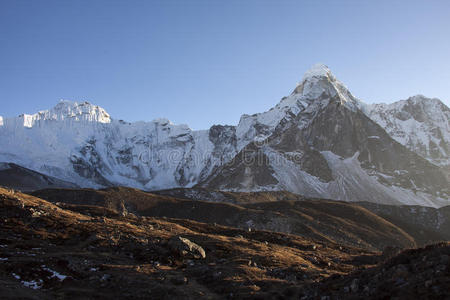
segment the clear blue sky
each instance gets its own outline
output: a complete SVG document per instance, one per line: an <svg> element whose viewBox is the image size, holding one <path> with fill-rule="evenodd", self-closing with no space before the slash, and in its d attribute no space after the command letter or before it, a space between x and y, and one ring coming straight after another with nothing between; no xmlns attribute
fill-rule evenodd
<svg viewBox="0 0 450 300"><path fill-rule="evenodd" d="M0 115L11 116L51 108L61 99L89 101L105 108L113 117L130 121L143 120L165 117L176 123L185 123L195 129L205 129L214 124L236 124L241 114L261 112L273 106L284 96L289 94L310 66L318 62L326 63L338 78L346 84L354 95L368 102L392 102L420 93L430 97L437 97L450 105L450 1L312 1L262 1L169 0L153 1L76 0L68 1L0 0Z"/></svg>

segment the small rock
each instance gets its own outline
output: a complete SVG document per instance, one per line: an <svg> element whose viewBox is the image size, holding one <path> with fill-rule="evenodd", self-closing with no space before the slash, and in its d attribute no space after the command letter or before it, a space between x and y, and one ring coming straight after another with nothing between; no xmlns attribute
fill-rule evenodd
<svg viewBox="0 0 450 300"><path fill-rule="evenodd" d="M438 265L436 268L437 271L445 271L447 267L446 265Z"/></svg>
<svg viewBox="0 0 450 300"><path fill-rule="evenodd" d="M396 285L394 286L401 286L407 282L402 278L398 278L398 280L397 278L394 284Z"/></svg>
<svg viewBox="0 0 450 300"><path fill-rule="evenodd" d="M386 246L383 250L382 255L385 259L394 257L395 256L401 252L401 248L396 246Z"/></svg>
<svg viewBox="0 0 450 300"><path fill-rule="evenodd" d="M187 284L188 282L188 281L187 277L183 276L176 276L171 278L171 282L176 285L180 285Z"/></svg>
<svg viewBox="0 0 450 300"><path fill-rule="evenodd" d="M191 256L195 258L201 258L205 259L206 258L206 254L204 249L200 246L194 243L188 239L180 236L175 236L170 239L168 245L171 250L181 256Z"/></svg>
<svg viewBox="0 0 450 300"><path fill-rule="evenodd" d="M405 265L401 264L397 266L394 273L394 276L403 278L407 278L409 274L408 269Z"/></svg>
<svg viewBox="0 0 450 300"><path fill-rule="evenodd" d="M195 262L191 260L187 260L187 262L186 262L188 266L192 267L193 266L195 265Z"/></svg>
<svg viewBox="0 0 450 300"><path fill-rule="evenodd" d="M104 274L101 278L100 280L104 282L104 281L108 281L111 277L111 275L109 274Z"/></svg>
<svg viewBox="0 0 450 300"><path fill-rule="evenodd" d="M359 288L359 280L355 278L354 280L353 278L352 284L351 282L350 288L353 293L357 292Z"/></svg>
<svg viewBox="0 0 450 300"><path fill-rule="evenodd" d="M440 294L440 287L438 286L433 286L432 289L435 294Z"/></svg>

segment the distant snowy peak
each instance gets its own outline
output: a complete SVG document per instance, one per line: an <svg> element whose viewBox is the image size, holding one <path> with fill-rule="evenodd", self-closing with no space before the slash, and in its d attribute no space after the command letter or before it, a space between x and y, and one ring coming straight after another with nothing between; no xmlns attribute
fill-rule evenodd
<svg viewBox="0 0 450 300"><path fill-rule="evenodd" d="M381 126L397 141L435 164L442 166L450 166L450 109L442 102L438 99L434 99L427 98L421 95L417 95L404 100L399 101L389 104L378 104L370 105L366 114Z"/></svg>
<svg viewBox="0 0 450 300"><path fill-rule="evenodd" d="M74 102L65 100L61 100L55 107L49 110L39 111L38 113L30 115L28 114L21 114L18 119L22 119L24 127L33 127L36 122L43 121L71 121L86 122L109 123L111 122L110 115L102 108L96 105L91 104L88 102Z"/></svg>
<svg viewBox="0 0 450 300"><path fill-rule="evenodd" d="M92 104L86 101L84 102L74 102L65 100L61 100L52 110L43 112L44 117L49 117L52 119L62 120L67 119L71 119L79 121L86 121L104 123L110 123L111 119L110 115L101 107Z"/></svg>
<svg viewBox="0 0 450 300"><path fill-rule="evenodd" d="M422 95L415 95L405 100L401 100L390 104L383 104L385 103L371 105L371 111L382 111L380 110L388 111L392 113L396 113L396 117L404 120L412 118L420 122L424 122L430 118L434 119L438 118L442 118L443 115L439 113L448 114L450 110L442 101L436 98L428 98Z"/></svg>

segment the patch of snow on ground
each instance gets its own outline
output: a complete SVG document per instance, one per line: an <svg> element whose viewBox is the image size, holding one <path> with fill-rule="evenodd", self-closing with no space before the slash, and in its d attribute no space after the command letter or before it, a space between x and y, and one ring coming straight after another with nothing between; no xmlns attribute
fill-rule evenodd
<svg viewBox="0 0 450 300"><path fill-rule="evenodd" d="M36 281L35 280L29 281L21 281L22 284L26 287L33 289L40 289L42 287L43 281L40 279Z"/></svg>
<svg viewBox="0 0 450 300"><path fill-rule="evenodd" d="M44 265L42 266L41 266L43 270L47 271L51 273L52 273L51 279L52 278L56 278L60 281L62 281L66 279L68 277L65 275L63 275L49 268Z"/></svg>
<svg viewBox="0 0 450 300"><path fill-rule="evenodd" d="M21 280L21 277L21 276L15 273L12 273L12 275L15 279L20 280L22 284L26 287L33 289L39 289L42 287L43 281L40 279L36 281L37 280L27 281Z"/></svg>

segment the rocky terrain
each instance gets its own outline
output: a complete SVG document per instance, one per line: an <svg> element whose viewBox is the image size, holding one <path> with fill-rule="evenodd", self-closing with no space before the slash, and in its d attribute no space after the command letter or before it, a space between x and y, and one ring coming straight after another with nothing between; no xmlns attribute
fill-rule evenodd
<svg viewBox="0 0 450 300"><path fill-rule="evenodd" d="M199 222L240 228L244 230L266 230L298 235L311 238L318 241L339 243L343 245L360 247L373 250L382 250L385 246L412 247L416 245L414 238L395 225L359 206L347 203L320 199L306 199L299 196L297 200L280 200L273 202L263 202L257 200L266 198L263 193L252 193L248 195L241 193L235 196L239 199L253 197L256 202L235 204L186 199L182 199L154 194L128 188L110 188L105 190L79 189L50 189L33 192L33 195L49 201L67 209L71 209L72 205L93 205L115 210L124 215L130 212L140 216L163 217L194 220Z"/></svg>
<svg viewBox="0 0 450 300"><path fill-rule="evenodd" d="M358 203L358 205L364 207L372 212L395 225L414 237L414 239L418 245L424 245L439 241L450 241L450 206L446 206L439 209L419 206L402 206L382 205L365 202L367 203Z"/></svg>
<svg viewBox="0 0 450 300"><path fill-rule="evenodd" d="M53 190L41 191L50 201L2 188L0 192L0 298L5 299L108 299L112 298L133 299L284 299L288 298L307 299L382 299L390 296L409 300L413 294L426 299L444 299L449 297L450 243L442 243L420 249L400 250L414 246L406 243L400 247L384 247L383 252L366 245L356 246L334 241L332 233L329 240L320 238L320 231L316 235L290 234L248 227L242 228L221 224L167 216L145 216L141 213L160 212L165 202L183 206L183 200L171 197L145 193L147 198L130 188L114 191L73 190L57 192ZM295 209L308 209L309 214L299 212L297 219L310 219L308 223L321 223L332 217L332 212L343 215L338 226L351 222L352 216L341 213L351 209L354 218L360 220L361 227L374 230L382 223L382 231L393 236L401 232L393 225L357 205L331 201L323 204L330 209L314 213L314 203L306 201ZM239 206L228 204L230 208L216 209L223 213L228 209L241 210ZM257 203L248 203L247 210L257 209ZM204 202L191 200L188 204L208 205ZM134 213L130 213L130 207L134 207ZM211 202L211 205L225 205ZM264 202L269 206L274 202ZM211 207L203 207L212 212Z"/></svg>

